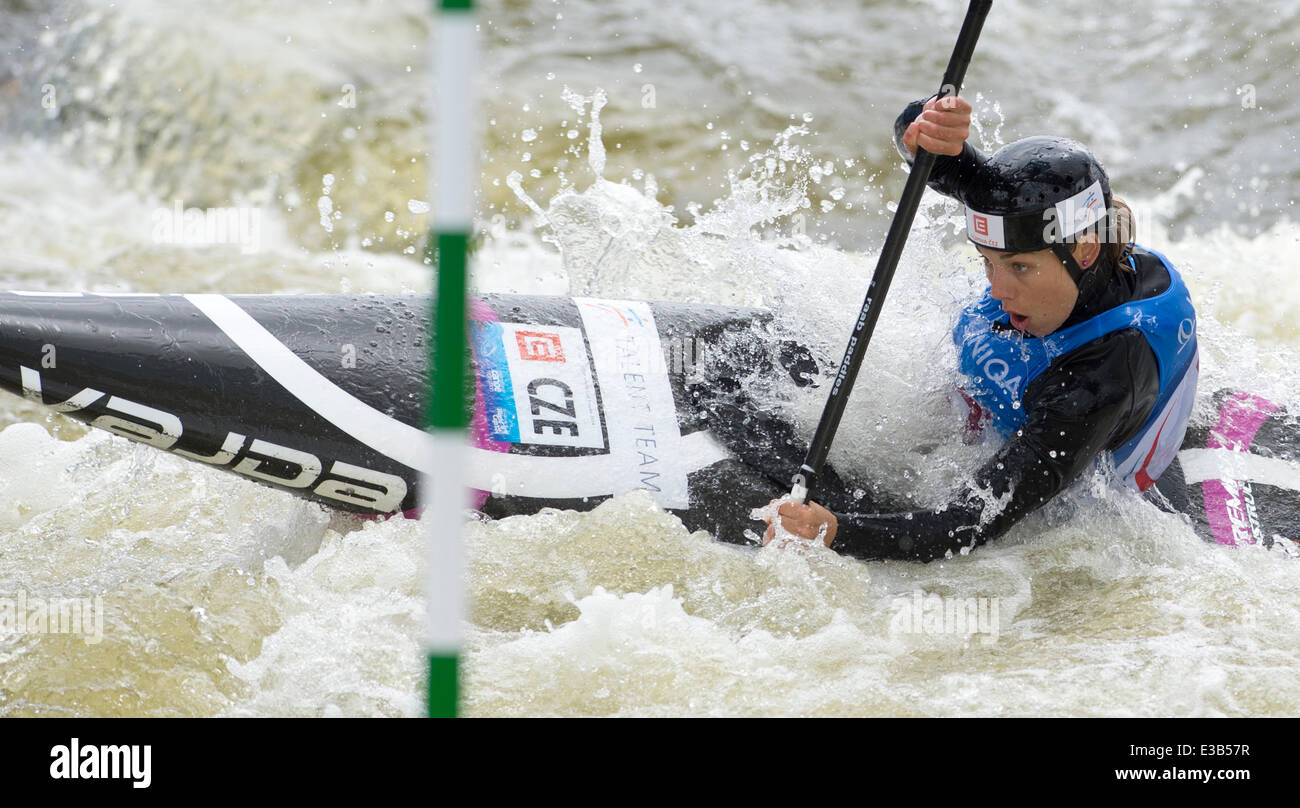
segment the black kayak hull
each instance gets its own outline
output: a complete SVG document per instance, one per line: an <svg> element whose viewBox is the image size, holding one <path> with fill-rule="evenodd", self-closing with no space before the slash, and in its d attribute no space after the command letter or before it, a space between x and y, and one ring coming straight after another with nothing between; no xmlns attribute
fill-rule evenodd
<svg viewBox="0 0 1300 808"><path fill-rule="evenodd" d="M418 296L318 295L128 295L0 293L0 386L101 429L339 508L370 514L408 513L419 506L430 462L423 424L429 298ZM807 445L786 421L768 416L748 395L754 380L777 376L798 387L815 384L820 371L808 350L777 335L769 312L732 307L578 298L490 295L473 302L470 335L476 373L465 399L473 408L471 460L464 471L474 491L471 505L492 516L533 513L544 507L587 509L610 496L641 488L681 517L687 526L735 543L760 526L748 511L785 491ZM1190 429L1178 462L1159 482L1165 506L1186 513L1207 538L1225 544L1270 543L1279 535L1294 539L1300 522L1300 429L1285 409L1236 390L1216 395L1217 422ZM827 490L849 490L831 469Z"/></svg>

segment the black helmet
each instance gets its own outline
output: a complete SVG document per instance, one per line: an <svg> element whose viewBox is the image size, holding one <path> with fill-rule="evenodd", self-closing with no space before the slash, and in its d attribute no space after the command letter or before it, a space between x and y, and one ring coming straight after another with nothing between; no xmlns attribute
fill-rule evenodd
<svg viewBox="0 0 1300 808"><path fill-rule="evenodd" d="M1066 246L1084 232L1097 232L1102 242L1110 241L1112 195L1105 170L1082 144L1066 138L1039 136L1021 139L1000 149L975 170L964 189L968 238L974 243L994 249L1015 252L1029 252L1052 248L1078 283L1081 272Z"/></svg>

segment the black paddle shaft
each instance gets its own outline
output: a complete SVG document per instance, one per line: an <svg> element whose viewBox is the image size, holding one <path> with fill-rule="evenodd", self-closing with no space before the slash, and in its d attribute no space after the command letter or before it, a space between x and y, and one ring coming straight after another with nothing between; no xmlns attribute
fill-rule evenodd
<svg viewBox="0 0 1300 808"><path fill-rule="evenodd" d="M834 438L894 274L936 157L918 146L917 153L868 290L804 463L792 481L792 499L804 503L814 487ZM955 96L959 91L992 0L971 0L937 97Z"/></svg>

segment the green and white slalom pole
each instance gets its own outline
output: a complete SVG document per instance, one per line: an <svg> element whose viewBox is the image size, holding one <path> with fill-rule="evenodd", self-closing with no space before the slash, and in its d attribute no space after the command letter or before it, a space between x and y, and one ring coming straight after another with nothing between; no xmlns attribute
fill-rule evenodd
<svg viewBox="0 0 1300 808"><path fill-rule="evenodd" d="M468 499L463 477L469 416L465 392L467 372L466 300L468 281L468 251L472 216L474 145L472 82L476 72L477 40L473 0L435 0L434 68L436 92L433 155L433 214L436 223L430 234L427 251L435 276L431 354L432 369L427 421L433 444L431 495L427 516L426 643L429 666L427 704L429 717L456 717L459 713L461 628L465 607L465 555L461 533Z"/></svg>

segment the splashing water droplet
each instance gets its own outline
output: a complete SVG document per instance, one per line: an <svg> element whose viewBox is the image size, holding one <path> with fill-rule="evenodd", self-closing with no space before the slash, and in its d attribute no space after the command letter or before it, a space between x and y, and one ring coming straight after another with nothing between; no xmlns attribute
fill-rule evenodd
<svg viewBox="0 0 1300 808"><path fill-rule="evenodd" d="M331 214L333 211L333 204L331 199L327 196L321 196L318 200L317 205L320 216L320 225L326 232L333 233L333 225L331 219Z"/></svg>

